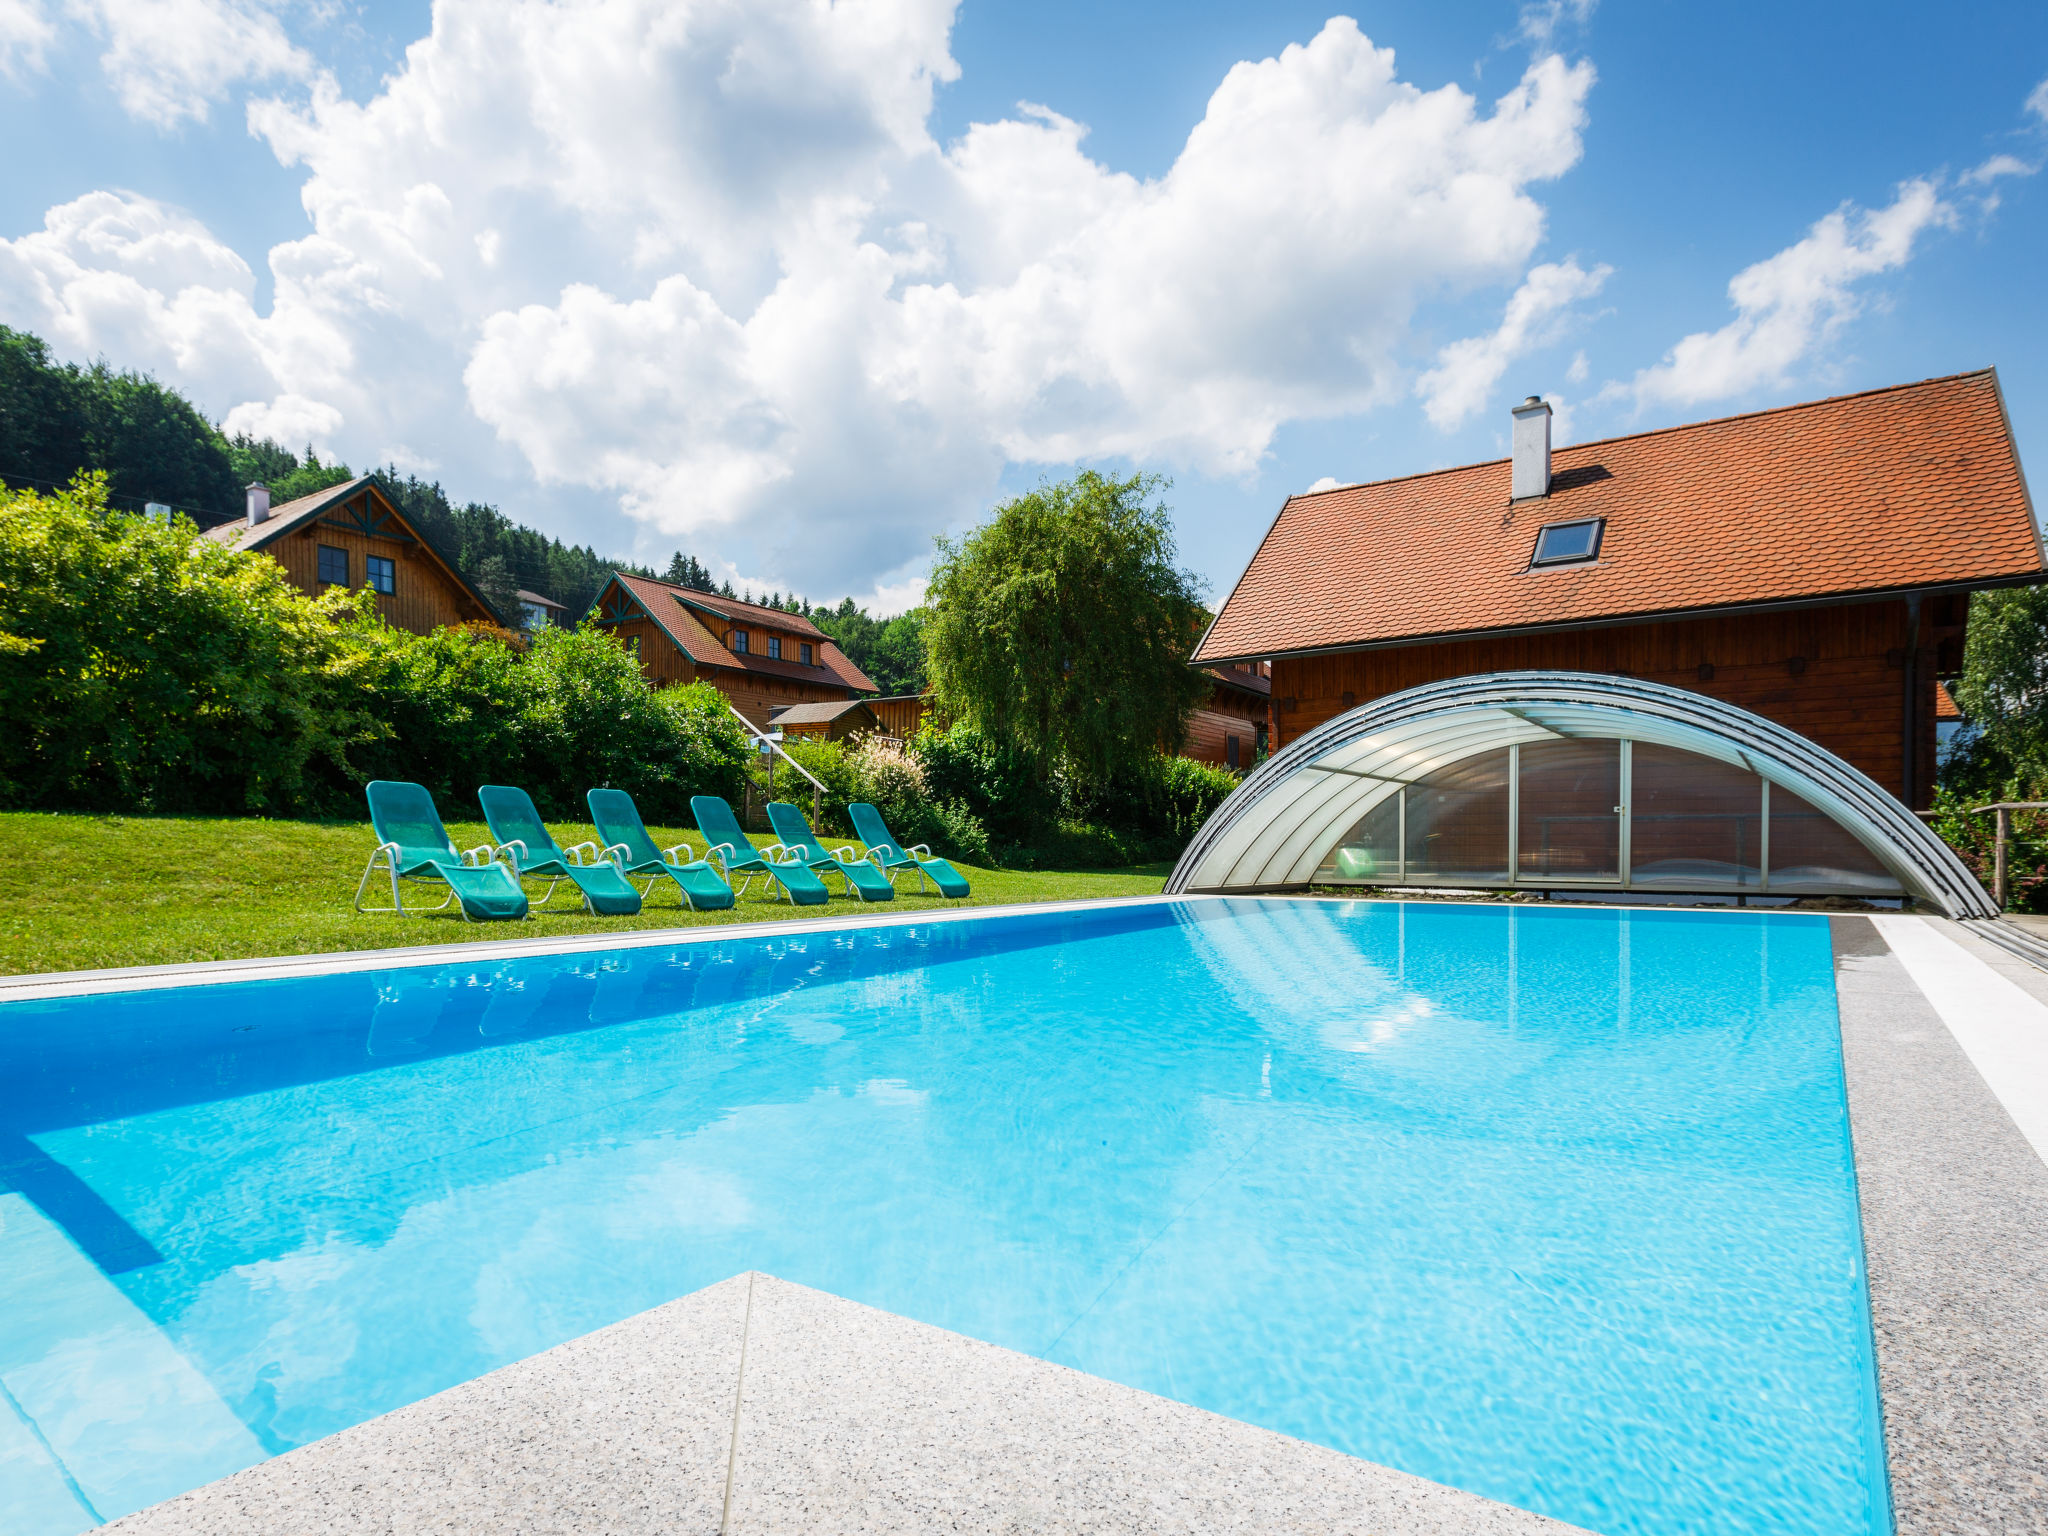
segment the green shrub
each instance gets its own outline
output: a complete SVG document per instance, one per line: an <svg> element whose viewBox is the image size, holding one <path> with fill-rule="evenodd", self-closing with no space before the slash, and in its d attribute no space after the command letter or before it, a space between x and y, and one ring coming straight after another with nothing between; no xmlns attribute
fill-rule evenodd
<svg viewBox="0 0 2048 1536"><path fill-rule="evenodd" d="M709 685L655 692L628 651L599 630L545 630L530 647L494 626L462 626L417 636L383 624L367 592L304 597L269 556L232 554L182 520L166 524L105 508L103 483L92 478L55 497L0 491L0 704L10 728L0 735L0 803L30 808L286 814L361 813L361 786L372 777L416 779L435 792L451 815L469 812L477 786L495 781L528 787L545 814L582 819L588 787L627 788L651 819L678 820L693 792L737 796L748 754L744 732Z"/></svg>
<svg viewBox="0 0 2048 1536"><path fill-rule="evenodd" d="M927 726L911 743L931 800L957 804L984 827L996 846L1030 846L1060 817L1059 801L1049 782L1040 777L1034 759L967 723L957 723L942 731Z"/></svg>
<svg viewBox="0 0 2048 1536"><path fill-rule="evenodd" d="M988 834L980 820L961 801L934 798L923 766L917 757L870 738L848 754L858 793L857 797L874 805L906 848L923 844L941 856L987 867L994 862Z"/></svg>
<svg viewBox="0 0 2048 1536"><path fill-rule="evenodd" d="M51 497L0 489L0 716L0 801L19 807L107 810L293 813L313 807L353 743L378 731L351 683L345 657L354 620L349 598L310 599L294 589L274 560L233 555L181 519L166 523L106 507L104 477L92 475Z"/></svg>

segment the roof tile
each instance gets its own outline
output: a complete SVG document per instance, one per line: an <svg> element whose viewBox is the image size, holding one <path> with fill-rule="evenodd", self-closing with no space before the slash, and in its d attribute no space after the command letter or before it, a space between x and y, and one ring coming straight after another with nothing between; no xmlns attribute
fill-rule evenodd
<svg viewBox="0 0 2048 1536"><path fill-rule="evenodd" d="M1768 602L1814 599L1904 588L2048 576L1994 371L1985 371L1563 448L1554 453L1550 496L1511 504L1506 460L1291 497L1194 655L1197 662ZM1528 564L1540 525L1589 517L1607 520L1599 560L1589 566L1531 570Z"/></svg>

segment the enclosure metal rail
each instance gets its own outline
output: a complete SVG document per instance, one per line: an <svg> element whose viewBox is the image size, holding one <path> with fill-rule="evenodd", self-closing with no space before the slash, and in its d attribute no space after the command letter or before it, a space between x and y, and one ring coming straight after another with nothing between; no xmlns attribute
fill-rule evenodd
<svg viewBox="0 0 2048 1536"><path fill-rule="evenodd" d="M787 754L773 737L758 728L728 701L727 709L756 740L768 748L773 755L780 757L814 786L812 819L814 826L822 819L822 796L826 786Z"/></svg>
<svg viewBox="0 0 2048 1536"><path fill-rule="evenodd" d="M2026 802L1999 802L1973 808L1971 814L1996 813L1993 898L2001 913L2006 908L2008 895L2007 848L2010 825L2010 812L2023 809L2032 810L2048 809L2048 801L2030 801Z"/></svg>

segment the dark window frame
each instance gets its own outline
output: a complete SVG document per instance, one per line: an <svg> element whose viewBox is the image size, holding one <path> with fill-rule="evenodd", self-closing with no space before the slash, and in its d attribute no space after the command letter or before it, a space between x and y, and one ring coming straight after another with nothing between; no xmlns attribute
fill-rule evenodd
<svg viewBox="0 0 2048 1536"><path fill-rule="evenodd" d="M393 558L368 554L365 559L365 586L383 595L395 595L395 578L397 563Z"/></svg>
<svg viewBox="0 0 2048 1536"><path fill-rule="evenodd" d="M1529 564L1531 569L1546 568L1563 565L1586 564L1598 561L1604 542L1605 517L1571 519L1539 526ZM1583 552L1547 555L1543 553L1546 540L1555 533L1565 530L1575 530L1589 527L1592 532L1590 547Z"/></svg>
<svg viewBox="0 0 2048 1536"><path fill-rule="evenodd" d="M813 645L808 642L800 642L799 647L800 664L807 666L816 665L814 658L815 654Z"/></svg>
<svg viewBox="0 0 2048 1536"><path fill-rule="evenodd" d="M350 583L350 552L344 547L321 544L317 547L316 566L318 583L322 585L336 585L347 587ZM338 577L330 574L330 557L338 558L341 572Z"/></svg>
<svg viewBox="0 0 2048 1536"><path fill-rule="evenodd" d="M749 636L746 630L736 629L729 632L727 644L730 651L736 655L743 655L750 654L749 647Z"/></svg>
<svg viewBox="0 0 2048 1536"><path fill-rule="evenodd" d="M769 659L782 659L782 640L780 636L772 634L767 637L767 654Z"/></svg>

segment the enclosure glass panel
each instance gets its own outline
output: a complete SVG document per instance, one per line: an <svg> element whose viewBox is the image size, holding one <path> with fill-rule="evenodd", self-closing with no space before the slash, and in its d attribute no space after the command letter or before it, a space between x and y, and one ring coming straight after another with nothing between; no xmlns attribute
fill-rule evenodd
<svg viewBox="0 0 2048 1536"><path fill-rule="evenodd" d="M1427 880L1506 882L1509 862L1509 752L1502 749L1473 756L1437 771L1410 785L1406 791L1407 877L1410 881Z"/></svg>
<svg viewBox="0 0 2048 1536"><path fill-rule="evenodd" d="M1315 879L1345 881L1390 881L1399 878L1399 793L1397 789L1374 807L1341 839L1318 871Z"/></svg>
<svg viewBox="0 0 2048 1536"><path fill-rule="evenodd" d="M1517 878L1580 880L1617 879L1620 871L1620 742L1611 740L1559 740L1525 744L1520 749Z"/></svg>
<svg viewBox="0 0 2048 1536"><path fill-rule="evenodd" d="M1631 882L1639 887L1678 890L1756 889L1760 883L1762 782L1757 776L1732 765L1681 750L1639 742L1633 748L1631 815Z"/></svg>
<svg viewBox="0 0 2048 1536"><path fill-rule="evenodd" d="M1774 894L1828 893L1897 896L1902 891L1898 882L1855 836L1794 793L1774 783L1770 795L1770 888Z"/></svg>

